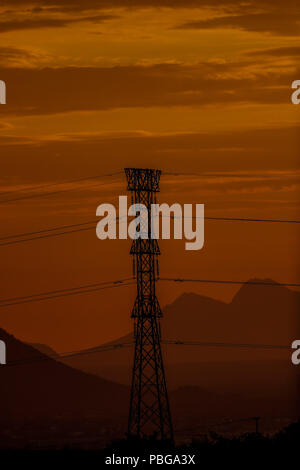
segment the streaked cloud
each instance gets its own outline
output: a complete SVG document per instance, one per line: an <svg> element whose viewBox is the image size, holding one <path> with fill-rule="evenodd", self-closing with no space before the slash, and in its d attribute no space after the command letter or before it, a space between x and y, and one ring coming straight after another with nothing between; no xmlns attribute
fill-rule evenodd
<svg viewBox="0 0 300 470"><path fill-rule="evenodd" d="M13 47L7 46L0 46L0 67L18 67L37 66L49 60L49 56L44 53L40 53L36 51Z"/></svg>
<svg viewBox="0 0 300 470"><path fill-rule="evenodd" d="M247 52L248 57L249 56L256 56L273 57L277 57L281 58L282 57L286 58L293 57L299 58L300 56L300 46L284 46L286 47L281 47L265 49L255 50Z"/></svg>
<svg viewBox="0 0 300 470"><path fill-rule="evenodd" d="M243 63L211 63L205 62L190 66L177 64L159 64L151 66L114 67L108 68L78 67L36 69L14 68L0 68L1 77L10 85L10 100L5 110L7 114L52 114L78 110L101 110L123 108L164 106L199 106L246 103L272 104L290 102L290 89L285 85L294 79L296 72L259 68L254 60Z"/></svg>
<svg viewBox="0 0 300 470"><path fill-rule="evenodd" d="M242 172L247 175L251 172L271 171L276 172L281 171L292 172L298 168L299 160L300 128L296 126L247 130L231 132L219 132L216 139L215 132L175 133L166 134L137 132L127 133L95 133L54 135L49 138L38 137L30 139L18 138L1 138L1 154L6 155L2 162L4 174L9 174L11 171L26 175L31 174L32 168L43 169L44 161L50 158L51 166L47 167L47 176L51 178L51 171L56 170L59 177L59 168L76 161L81 164L77 167L79 177L82 172L82 165L89 169L89 173L99 172L99 163L104 171L115 171L126 165L136 165L143 154L143 165L158 165L164 170L170 171L227 173Z"/></svg>
<svg viewBox="0 0 300 470"><path fill-rule="evenodd" d="M252 2L247 2L231 0L114 0L63 0L59 2L55 0L2 0L3 7L7 6L12 12L16 7L26 9L34 14L49 15L56 13L65 13L71 15L79 12L84 13L88 12L97 15L100 10L127 9L133 11L139 9L157 9L161 8L176 9L191 9L201 11L214 11L211 18L198 20L194 18L177 26L178 29L196 29L235 28L255 32L264 32L276 35L290 36L299 34L300 7L298 0L289 0L288 6L284 0L277 1L265 0L256 0ZM57 21L57 26L65 26L72 18L68 20L48 18L53 27ZM46 27L47 19L41 19L40 27ZM33 20L31 27L38 27L38 23ZM30 19L27 24L30 28Z"/></svg>
<svg viewBox="0 0 300 470"><path fill-rule="evenodd" d="M279 8L281 9L276 8L275 11L262 11L257 13L237 14L220 16L203 20L192 20L179 25L176 27L177 29L194 30L216 29L217 28L224 29L222 28L238 29L261 33L269 33L275 35L294 36L298 34L300 29L299 23L300 19L300 10L296 11L294 16L290 10L291 9Z"/></svg>
<svg viewBox="0 0 300 470"><path fill-rule="evenodd" d="M0 33L12 31L33 29L52 28L60 28L65 27L71 24L78 23L86 22L99 23L103 21L108 20L114 19L117 17L113 15L100 15L77 17L39 17L41 16L32 17L29 15L23 18L12 19L4 20L0 21Z"/></svg>

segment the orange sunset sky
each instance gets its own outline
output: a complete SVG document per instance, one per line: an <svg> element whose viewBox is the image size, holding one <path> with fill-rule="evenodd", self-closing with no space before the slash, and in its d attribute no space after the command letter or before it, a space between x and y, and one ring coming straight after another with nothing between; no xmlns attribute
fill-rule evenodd
<svg viewBox="0 0 300 470"><path fill-rule="evenodd" d="M300 78L299 59L300 1L152 0L0 0L0 77L7 85L7 105L0 105L0 183L1 237L94 220L97 206L104 202L116 202L118 195L126 193L126 179L122 174L67 184L67 180L119 172L130 166L159 168L163 170L159 202L204 203L206 216L299 219L299 154L300 146L299 119L300 107L291 103L291 82ZM184 251L184 241L161 241L160 274L164 277L246 280L254 277L292 283L300 282L299 261L299 227L295 224L251 223L205 221L205 248L197 252ZM94 230L22 243L1 246L1 299L31 294L131 276L130 241L99 241ZM130 313L135 295L135 287L122 287L94 293L1 308L1 326L25 341L46 343L59 351L97 345L125 334L131 329ZM157 288L162 306L174 300L180 293L192 291L230 302L238 286L182 284L163 284ZM43 197L21 198L28 195L42 193ZM46 185L62 183L52 188ZM32 186L44 186L33 191Z"/></svg>

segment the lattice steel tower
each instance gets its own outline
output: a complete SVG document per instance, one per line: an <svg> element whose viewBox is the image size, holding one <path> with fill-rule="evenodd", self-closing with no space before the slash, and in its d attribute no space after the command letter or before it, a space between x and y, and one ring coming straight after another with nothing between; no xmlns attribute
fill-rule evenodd
<svg viewBox="0 0 300 470"><path fill-rule="evenodd" d="M155 283L158 272L158 256L160 252L157 240L151 238L151 205L156 203L156 193L159 192L160 170L147 169L125 168L128 185L128 190L132 192L132 204L142 204L145 212L141 209L140 237L134 240L130 252L133 256L134 272L136 266L137 294L132 313L134 320L135 350L134 355L128 428L128 435L141 438L153 435L160 439L168 439L173 440L173 432L160 341L160 320L162 313L156 296Z"/></svg>

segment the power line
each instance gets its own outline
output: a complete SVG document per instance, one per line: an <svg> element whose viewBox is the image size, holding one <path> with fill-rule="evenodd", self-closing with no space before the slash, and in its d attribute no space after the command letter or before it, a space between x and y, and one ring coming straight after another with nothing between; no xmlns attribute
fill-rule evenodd
<svg viewBox="0 0 300 470"><path fill-rule="evenodd" d="M168 176L195 176L203 178L211 177L216 178L225 178L223 177L232 178L280 178L284 177L289 178L299 178L300 175L288 173L286 174L267 173L259 174L246 174L224 173L198 173L190 172L192 173L180 172L168 172L162 172ZM49 187L53 187L65 184L69 184L77 182L87 181L104 177L108 177L122 174L122 171L121 171L100 175L90 176L62 181L57 183L51 183L40 185L35 185L23 188L18 190L1 192L0 197L7 194L10 195L18 194L30 191L34 191L38 189L44 189ZM0 201L0 203L11 202L17 200L22 200L23 197L15 199ZM24 199L35 197L44 196L44 194L38 194L40 195L25 196ZM53 193L46 193L49 194L55 194Z"/></svg>
<svg viewBox="0 0 300 470"><path fill-rule="evenodd" d="M4 195L5 194L17 194L22 193L25 191L33 191L37 189L42 189L59 185L90 180L108 176L113 176L118 174L122 174L121 170L120 172L116 172L102 175L90 176L80 178L76 179L66 180L60 182L44 184L45 185L35 185L31 186L21 189L13 191L10 191L0 192L0 196Z"/></svg>
<svg viewBox="0 0 300 470"><path fill-rule="evenodd" d="M95 230L95 226L100 220L95 220L93 221L87 222L62 226L54 227L49 229L45 229L34 232L30 232L16 235L12 235L0 238L0 240L10 240L3 243L0 243L0 247L3 246L11 245L26 242L32 241L40 239L49 238L67 234L81 232L89 230ZM91 227L87 227L64 231L63 232L51 233L65 228L80 227L87 225L91 225L92 224L94 225ZM35 234L39 236L35 236L28 238L23 238L17 239L20 237L24 237L27 235L35 235ZM124 217L116 217L110 220L119 220ZM44 235L38 235L40 234L46 234ZM15 241L13 238L17 238Z"/></svg>
<svg viewBox="0 0 300 470"><path fill-rule="evenodd" d="M204 217L204 219L209 220L223 221L242 222L255 222L276 223L282 223L295 224L299 224L300 220L274 219L270 219L250 218L239 218L219 217Z"/></svg>
<svg viewBox="0 0 300 470"><path fill-rule="evenodd" d="M296 287L300 287L300 283L293 283L271 282L265 281L267 282L261 281L240 281L226 280L204 279L197 279L175 278L161 278L160 276L159 280L162 281L175 282L208 283L226 284L241 285L250 285L271 286L275 286Z"/></svg>
<svg viewBox="0 0 300 470"><path fill-rule="evenodd" d="M43 356L37 357L31 357L24 359L8 362L5 366L12 366L25 365L29 363L35 362L46 361L44 360L54 359L58 361L62 359L79 356L92 354L114 350L119 348L126 347L130 346L134 344L133 342L125 342L123 343L119 343L112 345L106 345L100 346L96 348L85 350L76 350L61 354L43 354Z"/></svg>
<svg viewBox="0 0 300 470"><path fill-rule="evenodd" d="M82 222L84 223L66 225L54 227L47 229L43 229L36 231L18 234L5 236L6 237L0 237L0 242L3 240L8 240L0 244L0 247L3 246L21 243L31 241L38 239L48 238L63 235L70 233L74 233L89 230L95 230L95 226L100 220L92 220L94 221ZM92 224L94 225L91 227L87 227L55 233L51 233L59 230L71 228L76 227L82 227L88 225ZM116 217L110 220L119 220L123 217ZM38 235L28 238L21 238L29 235ZM15 238L17 240L12 240Z"/></svg>
<svg viewBox="0 0 300 470"><path fill-rule="evenodd" d="M25 296L12 297L4 299L0 299L0 308L16 305L52 299L62 297L88 293L110 288L132 285L134 284L134 278L127 278L119 280L103 282L90 284L74 287L38 293ZM217 280L192 279L174 278L158 278L159 281L178 282L186 282L213 283L247 285L273 286L300 287L300 284L296 283L281 283L257 281L245 281Z"/></svg>
<svg viewBox="0 0 300 470"><path fill-rule="evenodd" d="M86 227L78 229L63 231L63 232L44 234L46 235L41 235L24 239L8 241L3 243L0 243L0 248L1 246L5 246L27 242L28 242L41 239L45 239L59 236L68 234L81 232L91 230L96 228L94 227ZM52 231L56 230L58 229L52 229L54 230ZM39 231L41 233L44 231ZM46 233L48 231L46 230L45 230Z"/></svg>
<svg viewBox="0 0 300 470"><path fill-rule="evenodd" d="M205 172L201 173L191 172L162 171L162 175L173 176L192 176L202 178L212 177L213 178L260 178L300 178L300 174L290 173L272 173L268 172L264 173L239 173L241 174L224 172L223 173L219 172Z"/></svg>
<svg viewBox="0 0 300 470"><path fill-rule="evenodd" d="M210 342L189 341L171 340L162 340L162 344L171 345L180 345L197 346L208 347L235 348L259 349L291 349L290 346L281 345L261 344L244 343Z"/></svg>
<svg viewBox="0 0 300 470"><path fill-rule="evenodd" d="M9 362L5 365L10 366L25 365L29 363L42 361L50 359L57 360L74 357L81 356L114 350L124 347L128 347L134 345L133 341L127 342L99 346L95 348L80 350L75 350L59 354L49 354L38 357L31 357L24 359ZM209 342L186 341L174 340L162 340L162 344L169 345L185 345L192 346L215 347L222 347L220 348L229 347L241 348L258 349L290 349L290 347L282 345L248 344Z"/></svg>
<svg viewBox="0 0 300 470"><path fill-rule="evenodd" d="M71 187L72 188L67 188L55 191L48 192L29 195L21 196L16 198L3 200L0 200L0 204L2 204L28 199L43 197L51 196L51 195L81 189L87 189L84 187L75 188ZM70 180L65 182L59 183L55 183L47 185L42 186L39 188L50 186L55 186L68 183L77 182L94 179L105 177L118 175L122 173L120 172L114 172L116 173L104 174L105 175L92 176L75 180ZM97 186L100 185L100 184L90 185L89 187ZM107 183L105 183L101 184L104 185Z"/></svg>
<svg viewBox="0 0 300 470"><path fill-rule="evenodd" d="M75 224L66 225L58 226L47 229L43 229L36 231L17 234L0 237L0 247L32 241L37 239L41 239L54 237L71 233L75 233L83 231L91 230L95 230L95 225L100 220L91 220L91 221ZM244 222L257 222L276 223L295 224L299 224L300 220L271 219L240 218L216 217L204 217L204 220L219 221ZM93 224L92 227L81 228L81 227L90 225ZM51 233L51 232L62 230L64 231L56 233ZM116 216L115 220L119 220L120 218ZM73 230L65 230L65 229L73 228ZM30 236L29 238L20 238L23 237L27 237ZM196 217L194 216L191 218L196 219ZM175 216L171 216L172 220ZM36 236L31 236L32 235L38 235Z"/></svg>
<svg viewBox="0 0 300 470"><path fill-rule="evenodd" d="M127 279L84 285L82 286L64 289L59 290L33 294L26 296L16 297L5 299L0 300L0 307L6 307L10 306L41 301L62 297L75 295L88 293L106 289L119 287L131 285L133 284L132 279L134 278L127 278Z"/></svg>
<svg viewBox="0 0 300 470"><path fill-rule="evenodd" d="M43 296L48 295L61 293L71 291L75 291L79 289L86 288L96 287L113 284L118 284L134 279L132 278L125 278L125 279L113 281L105 281L97 283L80 286L50 291L33 294L27 296L23 296L8 298L0 300L0 304L5 303L10 301L21 300Z"/></svg>
<svg viewBox="0 0 300 470"><path fill-rule="evenodd" d="M97 222L96 220L92 220L94 221L90 221L81 223L66 225L59 226L55 227L51 227L47 229L42 229L37 231L27 232L13 235L3 236L5 237L0 237L0 241L5 240L33 235L38 234L50 232L58 230L63 229L78 227L86 225L91 225L93 222L93 224ZM27 241L25 240L19 240L22 241Z"/></svg>
<svg viewBox="0 0 300 470"><path fill-rule="evenodd" d="M283 174L269 173L257 174L246 174L224 173L208 173L210 172L199 173L171 172L163 172L164 175L171 176L196 176L205 178L208 177L218 178L218 177L222 178L226 177L231 178L258 178L256 177L265 178L279 178L277 177L299 178L300 175L295 174L291 173ZM53 187L64 184L68 184L76 182L87 181L94 179L118 175L124 173L121 171L106 174L91 176L84 177L73 179L64 180L60 182L37 185L28 186L22 189L9 191L0 191L0 197L7 194L10 195L18 194L29 191L34 191L38 189L44 189L49 187Z"/></svg>
<svg viewBox="0 0 300 470"><path fill-rule="evenodd" d="M38 198L51 196L55 194L65 193L66 192L78 190L81 190L88 189L85 186L73 188L67 188L55 191L29 195L12 199L0 201L0 204L5 204L7 203L19 201L27 199L33 199ZM88 188L94 187L98 187L102 185L106 185L106 183L96 183L98 184L89 185Z"/></svg>

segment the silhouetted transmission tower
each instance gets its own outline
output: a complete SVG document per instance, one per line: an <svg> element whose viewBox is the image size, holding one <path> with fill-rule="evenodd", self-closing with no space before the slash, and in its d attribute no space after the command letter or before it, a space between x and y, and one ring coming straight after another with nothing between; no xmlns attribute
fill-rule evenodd
<svg viewBox="0 0 300 470"><path fill-rule="evenodd" d="M156 295L155 283L158 272L158 262L157 257L160 253L157 240L151 238L151 205L156 203L156 193L159 192L160 170L148 169L125 168L128 185L128 190L132 192L132 204L141 204L141 222L139 227L140 237L134 240L130 252L134 257L133 262L136 267L137 289L137 295L132 313L134 320L135 347L133 368L128 429L128 435L141 438L155 434L157 438L173 440L173 432L160 341L160 318L162 314Z"/></svg>

